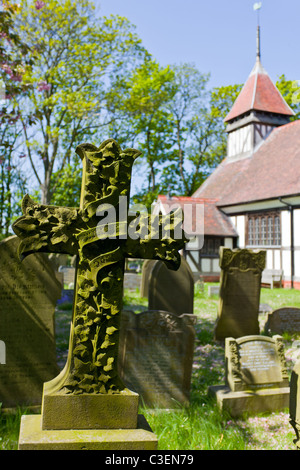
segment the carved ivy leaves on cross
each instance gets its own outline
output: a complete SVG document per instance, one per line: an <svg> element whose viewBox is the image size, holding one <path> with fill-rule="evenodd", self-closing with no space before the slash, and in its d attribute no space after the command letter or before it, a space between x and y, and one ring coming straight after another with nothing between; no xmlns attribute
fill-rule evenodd
<svg viewBox="0 0 300 470"><path fill-rule="evenodd" d="M134 149L122 150L114 140L110 139L102 143L99 148L90 144L79 145L76 150L83 163L82 186L80 208L74 208L40 205L31 200L29 196L25 196L22 203L23 215L13 225L13 230L20 239L19 254L21 258L36 252L77 254L77 269L68 361L58 383L59 390L68 393L120 393L125 387L118 375L117 367L118 345L123 292L124 262L126 257L163 260L170 269L178 269L180 262L179 251L188 240L183 233L180 239L175 238L174 233L182 222L180 209L167 218L169 225L168 237L162 237L160 233L165 217L159 216L158 224L154 223L150 215L141 214L135 231L144 233L145 225L151 236L128 238L124 232L131 220L128 216L126 221L120 221L119 197L125 196L129 199L132 165L140 153ZM110 237L105 236L105 227L101 227L97 213L98 207L112 204L116 211L117 220L109 229Z"/></svg>

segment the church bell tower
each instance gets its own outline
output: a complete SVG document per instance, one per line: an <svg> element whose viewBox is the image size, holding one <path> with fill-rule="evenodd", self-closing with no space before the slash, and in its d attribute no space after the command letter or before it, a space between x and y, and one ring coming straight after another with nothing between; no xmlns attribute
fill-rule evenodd
<svg viewBox="0 0 300 470"><path fill-rule="evenodd" d="M256 62L248 78L225 120L227 124L226 132L228 133L227 150L227 157L231 160L236 160L250 157L260 144L263 141L267 138L274 128L288 123L291 117L295 114L287 104L262 65L261 60L261 48L260 27L258 24L257 33Z"/></svg>

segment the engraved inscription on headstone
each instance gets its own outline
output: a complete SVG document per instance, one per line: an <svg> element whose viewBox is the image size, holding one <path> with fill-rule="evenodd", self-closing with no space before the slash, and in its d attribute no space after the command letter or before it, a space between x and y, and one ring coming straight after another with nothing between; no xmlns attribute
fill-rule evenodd
<svg viewBox="0 0 300 470"><path fill-rule="evenodd" d="M288 378L284 354L282 338L278 335L272 338L258 335L252 335L236 339L232 338L226 338L225 346L226 364L226 380L231 389L235 391L242 390L264 388L283 387L288 386Z"/></svg>
<svg viewBox="0 0 300 470"><path fill-rule="evenodd" d="M277 355L273 344L260 340L258 341L252 341L248 343L241 344L239 352L240 356L240 364L242 377L245 383L252 383L253 381L260 384L269 383L273 381L277 382L281 382L281 371L280 366L277 360Z"/></svg>
<svg viewBox="0 0 300 470"><path fill-rule="evenodd" d="M265 331L275 333L281 334L285 333L295 334L300 333L300 308L290 307L284 307L277 309L268 314L268 318L265 327Z"/></svg>
<svg viewBox="0 0 300 470"><path fill-rule="evenodd" d="M226 337L232 337L236 338L248 335L259 334L259 324L258 320L261 278L261 273L265 266L266 251L262 251L256 252L244 249L240 250L232 250L221 246L220 253L220 263L221 271L218 316L215 328L215 339L224 341Z"/></svg>
<svg viewBox="0 0 300 470"><path fill-rule="evenodd" d="M149 406L167 407L174 407L176 402L185 403L189 401L189 394L193 359L195 330L194 325L197 317L188 314L179 316L168 312L160 311L149 311L136 314L129 311L123 311L120 342L120 353L119 372L121 377L130 389L139 393L142 401Z"/></svg>
<svg viewBox="0 0 300 470"><path fill-rule="evenodd" d="M17 252L19 244L17 236L12 236L0 243L0 266L1 270L0 287L0 336L5 345L6 351L6 363L0 366L0 398L3 408L8 408L20 405L41 405L43 383L55 377L59 371L56 361L54 320L54 314L56 302L61 294L61 286L46 255L40 254L31 254L23 263L19 260Z"/></svg>

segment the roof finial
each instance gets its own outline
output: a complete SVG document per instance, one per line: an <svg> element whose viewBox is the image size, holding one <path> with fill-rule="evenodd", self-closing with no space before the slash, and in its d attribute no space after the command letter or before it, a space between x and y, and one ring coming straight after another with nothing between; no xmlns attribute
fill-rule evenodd
<svg viewBox="0 0 300 470"><path fill-rule="evenodd" d="M258 2L253 5L253 9L257 11L257 41L256 56L257 60L259 60L260 62L261 54L260 35L260 31L259 16L259 10L260 10L262 6L262 2Z"/></svg>

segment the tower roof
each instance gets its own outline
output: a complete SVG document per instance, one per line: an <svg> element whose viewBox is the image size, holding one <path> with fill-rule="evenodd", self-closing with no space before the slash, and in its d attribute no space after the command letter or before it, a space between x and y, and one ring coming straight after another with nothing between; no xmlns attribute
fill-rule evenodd
<svg viewBox="0 0 300 470"><path fill-rule="evenodd" d="M293 116L295 114L288 105L268 75L261 63L260 54L258 54L255 65L241 91L233 105L232 109L225 118L225 122L227 122L251 111L258 111L272 113L289 116Z"/></svg>

